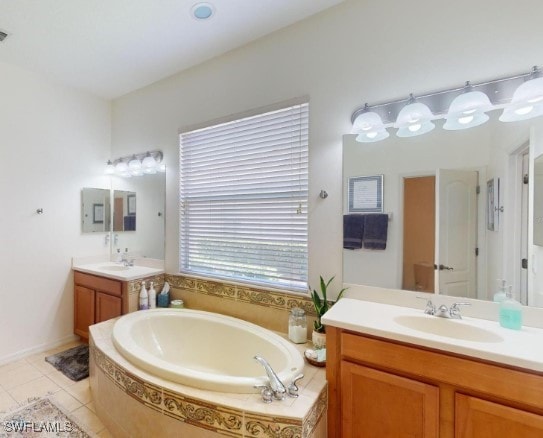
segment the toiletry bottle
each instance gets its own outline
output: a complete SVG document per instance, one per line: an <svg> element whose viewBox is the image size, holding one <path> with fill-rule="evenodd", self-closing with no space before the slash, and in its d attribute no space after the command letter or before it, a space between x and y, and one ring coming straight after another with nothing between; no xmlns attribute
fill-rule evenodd
<svg viewBox="0 0 543 438"><path fill-rule="evenodd" d="M509 286L507 293L506 299L501 302L500 304L499 321L501 326L507 328L516 330L520 330L522 326L522 305L517 301L513 298L512 291L512 286Z"/></svg>
<svg viewBox="0 0 543 438"><path fill-rule="evenodd" d="M506 298L506 281L504 280L498 279L499 286L498 287L498 291L494 294L493 299L494 302L501 302L505 300Z"/></svg>
<svg viewBox="0 0 543 438"><path fill-rule="evenodd" d="M149 308L152 309L156 308L156 291L154 287L154 282L151 281L150 283L150 287L148 292L149 296Z"/></svg>
<svg viewBox="0 0 543 438"><path fill-rule="evenodd" d="M139 310L145 310L149 308L149 299L147 291L145 287L145 283L143 280L142 284L139 297Z"/></svg>

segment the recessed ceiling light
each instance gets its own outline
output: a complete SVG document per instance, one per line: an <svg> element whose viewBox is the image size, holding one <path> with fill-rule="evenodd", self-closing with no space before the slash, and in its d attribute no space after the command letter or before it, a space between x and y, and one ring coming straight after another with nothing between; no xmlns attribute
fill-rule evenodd
<svg viewBox="0 0 543 438"><path fill-rule="evenodd" d="M6 32L0 31L0 42L1 42L9 35Z"/></svg>
<svg viewBox="0 0 543 438"><path fill-rule="evenodd" d="M197 3L191 8L191 13L194 18L198 20L206 20L210 18L214 15L215 9L213 5L209 3Z"/></svg>

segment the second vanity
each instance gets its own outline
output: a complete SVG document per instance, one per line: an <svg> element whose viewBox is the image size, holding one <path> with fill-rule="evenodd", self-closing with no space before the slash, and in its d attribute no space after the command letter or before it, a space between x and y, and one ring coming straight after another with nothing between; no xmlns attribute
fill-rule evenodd
<svg viewBox="0 0 543 438"><path fill-rule="evenodd" d="M460 321L426 315L423 310L347 298L343 298L322 318L327 327L327 378L329 386L328 437L478 437L543 437L543 330L526 326L519 332L501 328L497 322L465 317Z"/></svg>
<svg viewBox="0 0 543 438"><path fill-rule="evenodd" d="M138 310L138 299L142 281L146 281L146 288L152 280L156 289L160 290L164 282L164 270L160 265L160 261L144 260L139 264L132 266L125 266L121 263L88 259L81 261L74 261L73 265L74 275L74 333L87 341L89 337L89 326L101 322Z"/></svg>

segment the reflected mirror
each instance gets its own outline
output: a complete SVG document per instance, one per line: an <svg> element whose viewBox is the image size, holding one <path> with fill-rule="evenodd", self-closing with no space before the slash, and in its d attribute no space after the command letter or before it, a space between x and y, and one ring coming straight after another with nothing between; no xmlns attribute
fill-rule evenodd
<svg viewBox="0 0 543 438"><path fill-rule="evenodd" d="M136 257L143 257L164 260L165 206L165 195L166 177L164 172L159 172L155 174L148 174L126 178L112 175L113 199L113 228L112 251L113 255L117 254L118 249L123 252L127 249L130 254Z"/></svg>
<svg viewBox="0 0 543 438"><path fill-rule="evenodd" d="M83 188L81 192L81 213L82 233L105 232L109 232L110 228L110 190L106 189L90 188Z"/></svg>
<svg viewBox="0 0 543 438"><path fill-rule="evenodd" d="M385 249L343 249L343 279L345 283L358 284L491 300L497 291L497 279L506 279L523 304L543 305L539 291L543 289L543 249L532 245L538 240L543 243L543 222L540 218L542 231L537 229L538 218L543 217L543 168L535 158L543 152L543 122L539 119L510 123L498 122L501 111L489 112L490 122L467 130L449 131L442 129L443 121L436 121L436 130L417 137L399 138L392 132L388 139L373 143L358 143L355 135L345 135L343 142L343 214L350 215L348 198L349 178L383 175L383 212L389 215ZM531 259L535 266L528 266ZM534 201L539 195L540 203Z"/></svg>

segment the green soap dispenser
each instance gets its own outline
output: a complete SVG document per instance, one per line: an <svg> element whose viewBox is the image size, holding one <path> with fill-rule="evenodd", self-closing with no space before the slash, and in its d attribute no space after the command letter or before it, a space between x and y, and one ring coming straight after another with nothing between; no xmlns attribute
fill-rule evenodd
<svg viewBox="0 0 543 438"><path fill-rule="evenodd" d="M522 326L522 305L517 301L513 298L512 291L512 286L509 286L507 292L506 299L500 303L499 320L501 326L507 328L516 330L520 330Z"/></svg>
<svg viewBox="0 0 543 438"><path fill-rule="evenodd" d="M498 287L498 292L495 293L493 297L493 301L496 302L501 302L505 300L507 295L506 292L506 281L504 280L498 279L499 286Z"/></svg>

